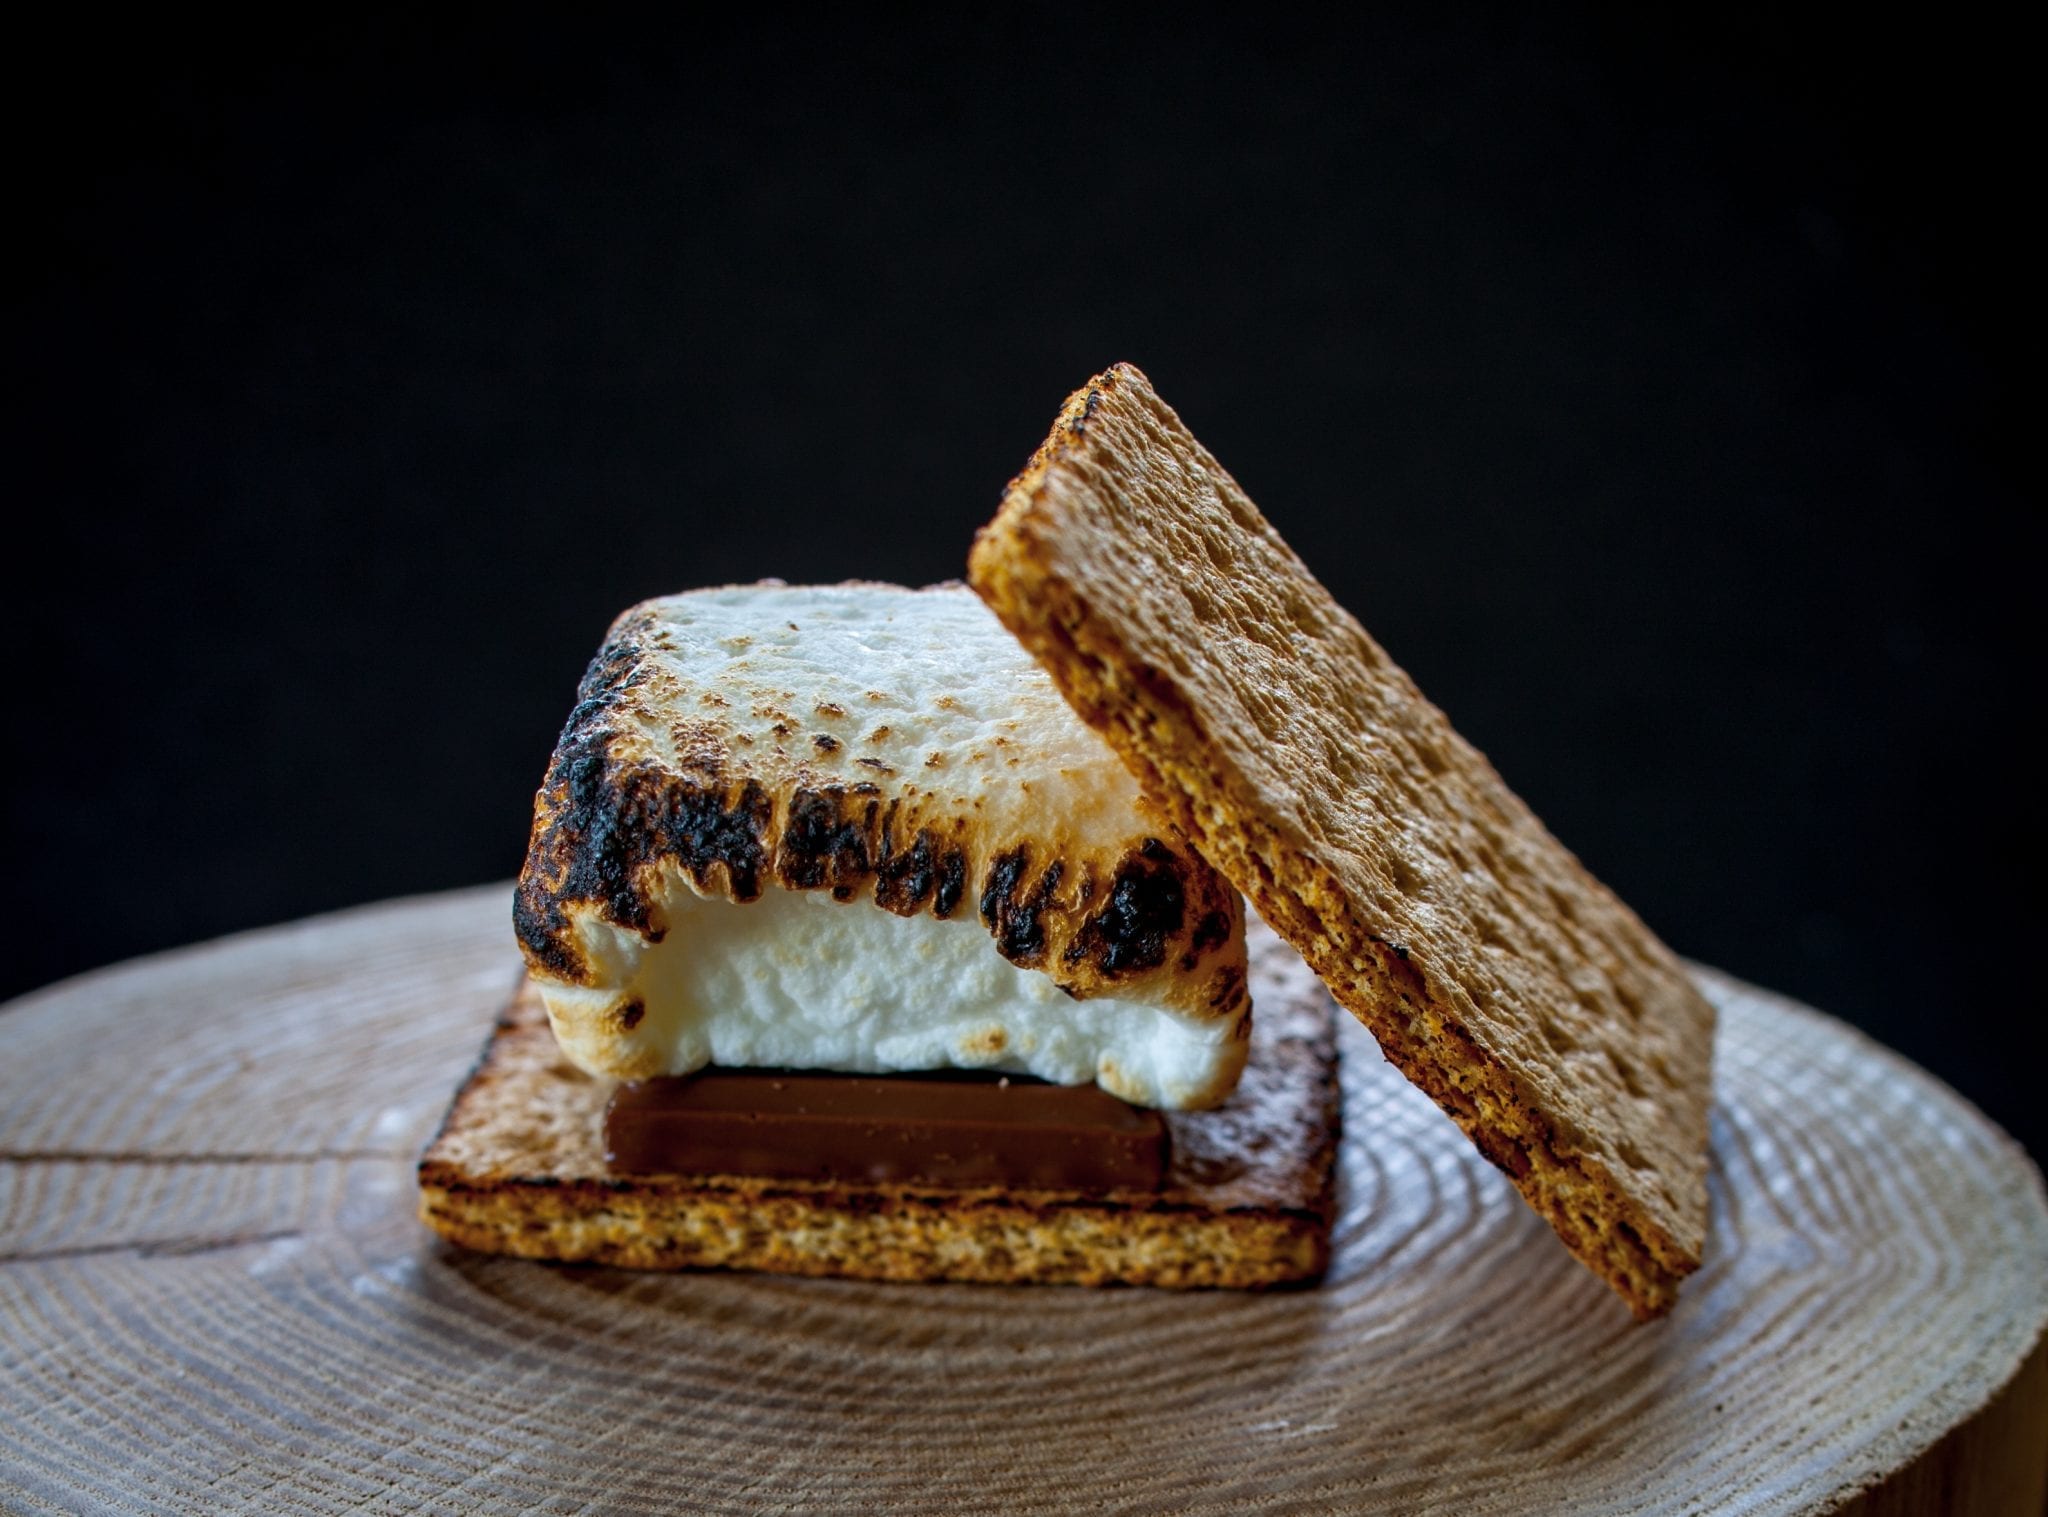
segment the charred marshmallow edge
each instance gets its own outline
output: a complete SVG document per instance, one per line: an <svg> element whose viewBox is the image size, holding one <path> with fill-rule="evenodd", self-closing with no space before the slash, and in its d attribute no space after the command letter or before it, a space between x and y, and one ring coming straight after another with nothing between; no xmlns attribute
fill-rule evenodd
<svg viewBox="0 0 2048 1517"><path fill-rule="evenodd" d="M700 895L667 870L660 942L602 920L593 906L571 905L569 919L595 983L588 987L537 979L558 1040L570 1060L593 1075L632 1079L692 1073L708 1065L891 1073L944 1069L995 1070L1070 1085L1092 1082L1131 1104L1176 1109L1211 1104L1235 1084L1247 1051L1238 1016L1197 1021L1151 1000L1108 995L1074 996L1043 973L1002 958L979 920L910 916L833 900L829 892L770 889L747 905Z"/></svg>

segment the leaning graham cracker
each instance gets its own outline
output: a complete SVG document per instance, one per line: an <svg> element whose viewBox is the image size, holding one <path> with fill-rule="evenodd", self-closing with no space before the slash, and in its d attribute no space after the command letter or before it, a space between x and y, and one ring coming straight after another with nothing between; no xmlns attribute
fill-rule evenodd
<svg viewBox="0 0 2048 1517"><path fill-rule="evenodd" d="M1708 1216L1705 1177L1713 1012L1667 948L1568 852L1318 581L1135 368L1119 365L1076 393L973 547L970 582L1204 856L1223 872L1375 1035L1390 1060L1449 1113L1573 1250L1645 1319L1666 1312L1700 1257Z"/></svg>
<svg viewBox="0 0 2048 1517"><path fill-rule="evenodd" d="M419 1165L422 1220L452 1241L486 1252L648 1269L725 1268L876 1279L1148 1285L1170 1287L1257 1287L1315 1278L1327 1265L1339 1121L1332 1003L1302 960L1259 923L1246 933L1257 1010L1247 1071L1224 1104L1197 1112L1165 1112L1172 1157L1161 1191L1090 1196L1063 1192L770 1180L738 1176L614 1173L605 1162L601 1119L613 1082L585 1074L561 1054L531 980L523 983Z"/></svg>

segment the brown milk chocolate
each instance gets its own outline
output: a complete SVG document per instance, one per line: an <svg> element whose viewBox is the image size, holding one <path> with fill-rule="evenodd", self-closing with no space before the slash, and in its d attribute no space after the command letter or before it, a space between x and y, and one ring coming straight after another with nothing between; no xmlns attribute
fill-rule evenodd
<svg viewBox="0 0 2048 1517"><path fill-rule="evenodd" d="M1157 1191L1165 1174L1168 1146L1165 1123L1157 1112L1133 1107L1091 1085L1068 1087L977 1072L883 1076L711 1068L693 1076L660 1078L618 1086L606 1109L605 1134L608 1166L625 1173L728 1174L818 1181L1088 1191Z"/></svg>

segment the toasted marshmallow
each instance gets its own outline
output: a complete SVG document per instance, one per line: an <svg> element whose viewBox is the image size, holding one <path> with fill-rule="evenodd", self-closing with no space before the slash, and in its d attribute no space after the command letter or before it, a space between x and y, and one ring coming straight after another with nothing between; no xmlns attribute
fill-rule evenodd
<svg viewBox="0 0 2048 1517"><path fill-rule="evenodd" d="M957 586L915 591L871 585L806 588L767 585L691 593L646 603L621 616L591 667L540 794L516 911L520 939L565 1052L588 1072L627 1078L692 1072L708 1063L875 1072L951 1068L1004 1069L1070 1084L1093 1079L1127 1101L1176 1108L1214 1104L1235 1086L1249 1032L1240 898L1143 802L1134 780L975 597Z"/></svg>
<svg viewBox="0 0 2048 1517"><path fill-rule="evenodd" d="M543 984L543 995L564 1048L578 1064L691 1071L709 1064L882 1073L952 1068L1000 1070L1067 1084L1091 1082L1134 1104L1181 1108L1204 1103L1236 1048L1238 1023L1190 1020L1152 1002L1107 994L1081 999L1068 995L1045 973L1015 965L995 952L980 922L966 918L903 917L833 900L829 892L769 890L748 906L682 890L666 900L667 933L659 944L592 919L584 937L602 969L600 988Z"/></svg>

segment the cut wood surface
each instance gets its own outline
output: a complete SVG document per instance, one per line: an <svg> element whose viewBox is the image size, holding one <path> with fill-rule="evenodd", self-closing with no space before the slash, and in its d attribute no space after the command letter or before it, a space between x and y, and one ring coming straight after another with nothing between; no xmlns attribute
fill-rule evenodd
<svg viewBox="0 0 2048 1517"><path fill-rule="evenodd" d="M1346 1018L1343 1189L1332 1273L1320 1288L1265 1294L872 1284L724 1275L646 1275L465 1255L416 1223L412 1165L517 973L506 887L387 904L197 947L65 982L0 1011L0 1511L1102 1511L2042 1513L2048 1479L2048 1203L2027 1156L1943 1085L1834 1020L1704 970L1699 979L1720 1010L1710 1245L1669 1320L1641 1328Z"/></svg>

